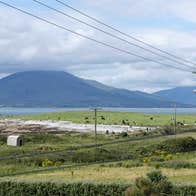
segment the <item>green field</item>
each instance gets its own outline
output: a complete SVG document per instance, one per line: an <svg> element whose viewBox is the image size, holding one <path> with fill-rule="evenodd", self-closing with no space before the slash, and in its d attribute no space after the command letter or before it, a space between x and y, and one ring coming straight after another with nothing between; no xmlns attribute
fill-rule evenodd
<svg viewBox="0 0 196 196"><path fill-rule="evenodd" d="M155 115L138 113L124 112L115 112L103 111L99 111L98 114L98 123L101 124L119 124L117 125L125 124L143 126L164 125L173 123L172 116L171 114L161 114ZM71 121L77 123L94 123L94 115L93 111L71 111L69 112L62 112L50 113L35 115L28 116L24 116L20 117L21 119L30 120L54 120ZM177 121L186 124L191 124L191 125L195 124L196 120L196 115L192 115L186 114L187 115L180 114L178 115L177 116Z"/></svg>
<svg viewBox="0 0 196 196"><path fill-rule="evenodd" d="M24 134L25 141L25 145L21 147L11 147L6 145L6 136L0 135L0 157L6 160L0 160L0 182L4 181L25 182L29 183L36 182L75 183L81 182L85 183L120 184L132 184L139 176L144 176L151 171L159 170L168 177L171 182L176 185L192 185L196 186L196 129L192 126L190 131L187 126L177 127L177 131L175 136L171 131L173 127L171 119L171 115L148 115L136 113L127 113L105 112L102 111L98 113L99 118L99 123L106 124L122 124L123 119L131 125L131 122L137 122L132 125L169 125L151 132L140 131L126 134L122 133L98 133L98 144L108 143L97 147L94 146L95 139L93 133L85 133L67 132L58 134L40 133L34 133ZM78 123L93 123L93 112L63 112L19 117L23 119L43 120L61 120L72 121ZM195 123L195 115L179 115L176 120L182 122L192 125ZM83 147L87 145L93 145L90 147ZM21 155L25 157L15 157Z"/></svg>
<svg viewBox="0 0 196 196"><path fill-rule="evenodd" d="M155 170L160 170L169 177L170 180L175 183L186 184L196 184L196 151L192 150L189 152L168 152L165 150L160 150L160 152L156 152L159 144L172 138L177 140L183 138L192 137L196 139L196 133L193 132L170 136L162 136L155 138L144 139L137 141L133 141L108 145L102 147L89 149L81 149L73 151L69 154L67 151L58 153L53 153L45 155L22 158L0 161L0 175L6 175L0 179L5 180L24 181L28 182L37 181L63 182L72 181L92 182L115 183L130 183L140 176L144 176L147 172ZM12 155L23 154L30 152L46 152L61 149L65 149L72 146L77 146L87 144L92 144L94 141L93 135L89 134L75 134L65 133L67 134L55 135L46 134L38 135L25 135L26 142L24 146L15 148L6 146L2 138L1 143L0 154L4 157ZM31 173L30 174L18 175L10 177L6 177L7 174L13 174L19 172L23 172L31 170L44 169L62 166L71 164L76 165L83 163L88 164L83 167L79 166L67 169L56 169L51 171ZM114 136L109 136L104 134L100 134L98 139L99 143L111 141L117 141L122 138L115 139L117 138ZM90 165L96 161L101 161L103 163ZM122 161L116 161L121 157ZM109 160L111 163L104 162Z"/></svg>

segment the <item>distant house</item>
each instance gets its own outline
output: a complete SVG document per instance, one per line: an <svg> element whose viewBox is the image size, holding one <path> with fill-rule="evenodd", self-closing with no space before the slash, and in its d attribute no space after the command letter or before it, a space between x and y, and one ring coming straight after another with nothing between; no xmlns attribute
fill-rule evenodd
<svg viewBox="0 0 196 196"><path fill-rule="evenodd" d="M24 143L24 137L19 135L10 135L9 137L8 135L7 141L7 145L12 146L22 146Z"/></svg>

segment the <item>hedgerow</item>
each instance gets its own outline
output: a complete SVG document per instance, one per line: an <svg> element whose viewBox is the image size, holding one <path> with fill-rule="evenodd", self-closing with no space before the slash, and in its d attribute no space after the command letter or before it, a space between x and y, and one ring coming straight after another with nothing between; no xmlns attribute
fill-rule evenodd
<svg viewBox="0 0 196 196"><path fill-rule="evenodd" d="M107 185L102 184L82 183L69 183L65 184L49 183L34 183L14 182L9 181L5 182L0 182L0 196L6 196L4 195L15 196L67 196L122 196L127 187L127 185L121 184L105 184Z"/></svg>
<svg viewBox="0 0 196 196"><path fill-rule="evenodd" d="M173 195L171 196L196 196L196 186L189 185L185 186L175 187L174 191L173 189Z"/></svg>
<svg viewBox="0 0 196 196"><path fill-rule="evenodd" d="M8 196L6 195L13 196L124 196L125 194L125 190L131 185L121 184L104 184L84 183L65 183L61 184L55 183L42 182L38 183L17 182L9 181L4 181L6 182L1 181L0 184L0 196ZM195 196L196 194L196 186L174 186L172 196Z"/></svg>

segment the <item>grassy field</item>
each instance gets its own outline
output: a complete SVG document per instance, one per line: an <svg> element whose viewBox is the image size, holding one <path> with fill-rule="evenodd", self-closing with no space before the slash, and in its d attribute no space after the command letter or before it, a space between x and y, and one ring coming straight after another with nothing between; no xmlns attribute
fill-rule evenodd
<svg viewBox="0 0 196 196"><path fill-rule="evenodd" d="M68 153L67 151L59 153L53 153L46 155L16 159L12 160L0 161L0 175L12 174L12 173L37 169L41 168L41 169L69 164L87 163L91 164L95 161L106 161L111 160L111 162L80 167L28 174L9 177L2 177L1 180L27 181L50 181L59 183L67 181L99 182L108 183L110 182L131 183L139 176L144 176L148 171L160 170L169 177L172 182L179 184L196 184L196 153L193 149L189 152L184 152L160 150L157 146L172 139L174 142L189 137L196 138L196 132L190 132L171 136L162 136L155 138L144 139L137 141L132 141L123 143L119 143L93 149L81 149ZM55 135L45 134L25 135L26 142L24 146L15 148L6 146L2 138L0 151L1 157L5 157L9 155L24 154L28 152L46 152L60 149L64 149L73 146L88 144L92 144L94 141L94 137L89 133L82 134L70 133L64 133L66 134ZM100 134L98 140L100 142L117 141L123 138L117 138L112 135ZM129 160L123 161L124 160L118 161L115 160L126 158L129 156Z"/></svg>
<svg viewBox="0 0 196 196"><path fill-rule="evenodd" d="M157 170L153 167L146 166L138 167L127 168L123 167L117 167L113 168L109 167L102 167L98 165L96 166L92 166L84 167L80 168L66 169L62 171L58 171L47 173L36 174L28 175L23 175L19 177L7 177L6 180L10 180L26 182L55 182L60 183L73 181L71 182L80 182L105 183L127 183L132 184L135 180L135 179L139 177L144 176L151 171ZM163 174L167 176L173 183L178 184L192 184L196 185L196 169L177 169L179 170L174 169L162 168L161 170Z"/></svg>
<svg viewBox="0 0 196 196"><path fill-rule="evenodd" d="M25 145L21 147L11 147L6 145L6 137L0 134L0 158L5 158L12 155L14 159L4 160L0 160L0 171L1 181L9 180L31 182L44 182L48 181L57 183L70 182L114 183L122 183L126 184L132 183L138 176L145 176L148 172L156 170L161 170L163 174L167 175L172 182L176 184L191 184L196 185L196 131L191 131L183 132L178 126L176 135L171 135L171 133L166 131L158 130L151 132L140 131L133 133L124 134L120 133L113 134L101 133L98 134L98 143L113 142L117 142L112 144L91 148L83 148L71 149L74 147L78 147L86 145L93 145L95 141L93 133L81 133L67 132L59 134L38 133L24 134L25 141ZM120 124L139 125L167 125L172 123L171 115L150 115L135 113L128 113L106 112L102 111L98 113L99 123L104 124ZM81 112L65 112L44 114L19 117L23 119L42 120L64 120L79 123L93 123L93 112ZM196 115L177 115L177 121L193 125L195 123ZM28 153L45 153L40 155L15 158L18 155L25 155ZM78 165L70 168L56 169L66 165ZM29 174L25 174L10 176L12 174L31 171ZM49 168L50 171L43 171ZM40 168L42 171L36 172ZM127 141L118 143L123 140ZM81 168L80 164L84 164Z"/></svg>
<svg viewBox="0 0 196 196"><path fill-rule="evenodd" d="M99 111L98 114L98 123L101 124L125 124L142 126L159 125L164 125L173 123L172 119L172 115L170 114L161 114L155 115L138 113L124 112L117 112ZM50 113L35 115L28 116L24 116L20 117L21 119L30 120L54 120L71 121L77 123L94 123L94 115L93 111L71 111L69 112L62 112ZM191 125L195 124L196 120L196 115L180 114L181 115L177 115L177 121L186 124L191 124Z"/></svg>

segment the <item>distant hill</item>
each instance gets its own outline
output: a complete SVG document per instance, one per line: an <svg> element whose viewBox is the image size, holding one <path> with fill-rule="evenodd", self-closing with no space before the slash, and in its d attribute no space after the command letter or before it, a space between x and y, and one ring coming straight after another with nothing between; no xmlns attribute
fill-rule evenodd
<svg viewBox="0 0 196 196"><path fill-rule="evenodd" d="M193 105L196 105L196 94L192 91L196 89L196 86L189 86L187 87L177 87L172 89L159 91L160 92L153 93L153 95L163 97L163 98L177 102Z"/></svg>
<svg viewBox="0 0 196 196"><path fill-rule="evenodd" d="M96 88L103 89L101 90L111 91L115 89L116 89L116 88L103 84L94 80L84 80L86 83L90 85L95 87Z"/></svg>
<svg viewBox="0 0 196 196"><path fill-rule="evenodd" d="M28 72L24 72L16 73L7 77L0 79L0 105L9 106L34 107L89 107L93 106L108 107L171 107L172 102L150 94L144 93L137 91L132 91L110 87L106 85L93 81L85 80L68 73L59 71L30 71ZM187 105L183 104L179 104L179 107L186 107Z"/></svg>

